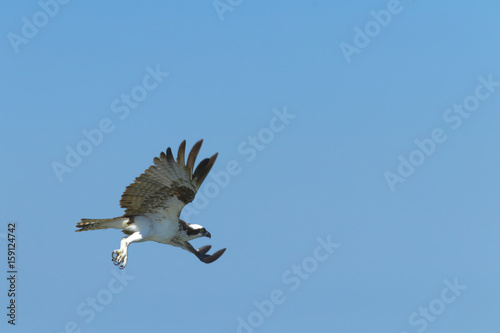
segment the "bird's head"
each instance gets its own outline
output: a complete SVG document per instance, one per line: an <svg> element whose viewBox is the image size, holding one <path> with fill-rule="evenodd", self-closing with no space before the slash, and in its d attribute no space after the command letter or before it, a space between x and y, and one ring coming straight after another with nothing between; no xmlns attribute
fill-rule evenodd
<svg viewBox="0 0 500 333"><path fill-rule="evenodd" d="M211 234L202 226L197 224L189 224L187 229L186 232L190 239L194 239L202 237L206 237L211 238Z"/></svg>

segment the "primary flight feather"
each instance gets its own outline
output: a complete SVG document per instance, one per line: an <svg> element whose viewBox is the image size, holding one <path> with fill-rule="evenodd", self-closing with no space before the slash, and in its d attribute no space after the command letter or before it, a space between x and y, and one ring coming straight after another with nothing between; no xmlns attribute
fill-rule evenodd
<svg viewBox="0 0 500 333"><path fill-rule="evenodd" d="M188 223L180 219L180 214L184 206L193 201L198 190L211 169L217 157L217 153L212 156L201 161L194 170L195 161L204 140L200 140L194 145L185 163L185 151L186 141L181 142L176 160L173 155L170 147L154 159L154 164L150 167L125 189L120 201L121 208L125 208L125 214L120 217L105 219L83 219L75 226L81 231L113 228L120 229L129 237L122 238L120 248L112 252L112 259L113 263L123 269L127 265L128 253L128 246L134 242L152 241L172 245L189 251L197 256L203 263L212 263L224 253L226 249L222 249L211 255L206 254L211 248L210 244L195 250L189 241L204 236L211 238L210 234L203 226Z"/></svg>

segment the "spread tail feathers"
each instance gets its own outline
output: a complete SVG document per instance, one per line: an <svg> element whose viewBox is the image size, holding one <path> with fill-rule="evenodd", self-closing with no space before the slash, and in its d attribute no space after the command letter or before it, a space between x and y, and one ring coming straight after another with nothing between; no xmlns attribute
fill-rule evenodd
<svg viewBox="0 0 500 333"><path fill-rule="evenodd" d="M129 222L129 218L123 217L116 217L118 218L104 219L82 219L81 222L77 223L75 227L79 228L76 232L91 230L106 229L110 228L123 229L127 227L127 223Z"/></svg>

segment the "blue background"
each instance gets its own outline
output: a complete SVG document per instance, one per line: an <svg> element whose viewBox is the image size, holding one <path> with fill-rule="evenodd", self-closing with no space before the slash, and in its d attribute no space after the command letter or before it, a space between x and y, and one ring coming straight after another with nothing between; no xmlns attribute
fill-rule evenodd
<svg viewBox="0 0 500 333"><path fill-rule="evenodd" d="M454 105L473 101L480 78L500 82L498 67L500 38L499 2L495 1L374 1L219 1L217 10L212 2L74 1L56 6L44 1L3 2L0 12L1 82L1 245L1 332L365 332L498 332L500 326L499 257L500 253L499 196L500 86L478 88L485 97L456 130L444 117ZM189 221L206 226L213 238L196 240L193 245L229 249L217 262L205 266L187 251L151 242L131 245L125 281L109 259L123 235L116 230L74 233L74 224L82 218L108 218L123 214L118 202L123 191L169 145L175 150L185 138L189 148L199 139L205 139L199 158L220 154L211 174L221 174L232 160L239 164L239 172L218 185L210 175L200 191L210 196L209 203L193 202ZM7 223L17 222L17 327L7 324ZM88 155L58 179L53 163L67 164L67 150L80 147ZM142 100L125 115L111 104L133 91ZM95 130L104 118L113 129L89 146L83 132ZM147 74L157 68L168 75L152 90L140 89ZM387 171L398 176L398 167L407 175L391 187L385 178ZM437 127L447 138L433 146L428 141ZM339 246L330 253L317 247L328 238ZM415 140L428 143L428 154L419 153ZM454 295L445 282L467 286ZM411 157L418 165L412 170L399 165ZM287 123L272 119L286 110L290 116ZM347 57L340 47L347 44L358 49ZM259 148L250 153L252 137L257 137ZM430 307L432 320L419 313ZM36 32L25 26L37 22ZM392 5L399 12L387 16Z"/></svg>

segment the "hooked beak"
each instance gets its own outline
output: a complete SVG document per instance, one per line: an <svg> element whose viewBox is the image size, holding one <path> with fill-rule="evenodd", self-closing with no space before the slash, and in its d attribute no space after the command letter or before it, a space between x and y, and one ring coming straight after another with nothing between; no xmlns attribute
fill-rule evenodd
<svg viewBox="0 0 500 333"><path fill-rule="evenodd" d="M207 231L205 231L203 235L204 236L209 238L210 240L211 238L211 234Z"/></svg>

